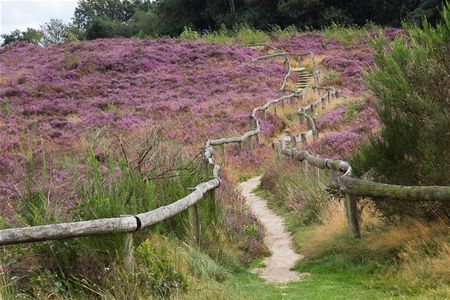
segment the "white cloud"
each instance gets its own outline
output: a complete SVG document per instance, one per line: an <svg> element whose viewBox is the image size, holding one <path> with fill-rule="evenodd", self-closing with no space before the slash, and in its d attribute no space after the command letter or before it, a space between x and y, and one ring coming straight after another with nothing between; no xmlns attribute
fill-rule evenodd
<svg viewBox="0 0 450 300"><path fill-rule="evenodd" d="M15 29L25 30L29 27L37 29L43 24L53 18L61 19L65 22L69 22L73 16L74 11L77 4L77 0L0 0L0 34L8 33Z"/></svg>

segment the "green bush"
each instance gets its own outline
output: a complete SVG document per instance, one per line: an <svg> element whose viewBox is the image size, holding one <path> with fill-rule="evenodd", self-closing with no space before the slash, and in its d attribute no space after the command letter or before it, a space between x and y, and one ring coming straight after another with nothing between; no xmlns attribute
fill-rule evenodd
<svg viewBox="0 0 450 300"><path fill-rule="evenodd" d="M183 31L180 35L179 37L180 39L189 40L197 40L201 37L199 33L191 28L185 26Z"/></svg>
<svg viewBox="0 0 450 300"><path fill-rule="evenodd" d="M269 41L270 39L269 35L263 31L259 30L253 29L247 26L243 26L238 29L236 33L236 37L242 44L247 45L251 45L261 43L265 43Z"/></svg>
<svg viewBox="0 0 450 300"><path fill-rule="evenodd" d="M232 31L228 30L225 25L222 24L219 29L218 31L207 31L202 35L202 39L203 39L210 42L221 44L227 44L232 43L234 39Z"/></svg>
<svg viewBox="0 0 450 300"><path fill-rule="evenodd" d="M448 85L450 81L450 52L448 47L450 40L450 6L447 2L442 13L442 22L433 28L426 20L421 27L410 25L403 25L407 38L397 38L390 43L382 36L374 42L375 56L375 68L365 77L368 85L376 98L375 105L382 123L380 135L371 138L370 145L364 147L353 163L359 173L372 170L376 180L393 184L408 185L450 185L450 136L449 132L450 124L450 91ZM413 215L431 218L439 214L450 217L450 204L431 202L416 203L393 201L376 201L377 206L388 215Z"/></svg>
<svg viewBox="0 0 450 300"><path fill-rule="evenodd" d="M345 26L338 23L332 22L331 25L324 27L322 31L327 41L334 40L340 42L344 46L349 46L354 44L368 37L368 32L373 32L378 31L381 29L372 23L368 23L364 26L351 25Z"/></svg>
<svg viewBox="0 0 450 300"><path fill-rule="evenodd" d="M285 39L291 38L291 37L296 35L299 34L299 31L295 25L290 25L284 28L282 28L278 25L271 25L269 30L271 34L272 35L278 38Z"/></svg>
<svg viewBox="0 0 450 300"><path fill-rule="evenodd" d="M97 146L91 146L84 154L72 157L75 161L65 163L73 166L73 190L69 199L57 199L58 195L53 195L50 202L48 188L51 183L47 171L45 158L30 156L27 166L29 180L26 189L16 208L17 212L14 220L24 226L31 226L69 221L77 221L137 214L167 205L189 194L188 187L194 187L205 178L201 171L201 161L184 159L178 155L173 145L155 144L160 143L158 138L149 138L138 145L126 143L127 147L122 150L113 151L111 137ZM12 252L0 259L0 265L5 264L13 271L12 276L23 277L17 284L18 288L33 297L42 292L49 292L57 285L56 293L89 293L90 289L80 289L80 282L84 280L91 286L101 287L106 290L110 289L114 278L119 277L130 282L129 290L137 283L124 272L123 261L125 246L125 234L110 234L97 236L46 242L33 244L28 247L17 246L8 249ZM150 229L153 233L163 233L187 242L191 240L188 212L184 212ZM183 279L169 272L165 274L165 265L152 265L156 268L161 268L161 282L153 284L155 294L163 298L170 292L171 286L166 287L166 282L181 281L177 284L184 286ZM217 218L218 210L215 203L207 199L199 204L200 220L204 228L211 228ZM134 244L139 245L151 235L149 229L143 229L133 234ZM49 204L59 200L64 201L64 207L55 206ZM75 199L77 203L66 203ZM132 154L133 148L138 154ZM66 204L71 208L67 212ZM0 226L7 227L7 223Z"/></svg>

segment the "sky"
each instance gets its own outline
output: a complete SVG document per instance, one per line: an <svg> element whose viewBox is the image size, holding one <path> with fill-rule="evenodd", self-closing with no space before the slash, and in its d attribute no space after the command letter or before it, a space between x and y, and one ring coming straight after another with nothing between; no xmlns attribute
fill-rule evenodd
<svg viewBox="0 0 450 300"><path fill-rule="evenodd" d="M0 34L8 33L15 29L26 30L28 27L38 29L44 23L48 21L52 18L62 19L65 23L71 21L78 0L0 0Z"/></svg>

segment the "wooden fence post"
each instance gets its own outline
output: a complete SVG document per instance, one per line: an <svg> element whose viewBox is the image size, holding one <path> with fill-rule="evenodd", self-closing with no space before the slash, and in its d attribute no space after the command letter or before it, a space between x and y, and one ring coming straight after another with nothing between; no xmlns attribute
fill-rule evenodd
<svg viewBox="0 0 450 300"><path fill-rule="evenodd" d="M277 106L275 102L273 105L273 110L275 115L277 115Z"/></svg>
<svg viewBox="0 0 450 300"><path fill-rule="evenodd" d="M318 139L318 130L314 128L312 132L313 134L313 141L319 140Z"/></svg>
<svg viewBox="0 0 450 300"><path fill-rule="evenodd" d="M125 236L125 246L124 251L125 249L124 258L124 266L127 273L132 274L134 273L134 269L135 265L134 260L134 249L133 234L132 232L130 233L126 233Z"/></svg>
<svg viewBox="0 0 450 300"><path fill-rule="evenodd" d="M199 247L200 247L200 226L199 221L197 204L195 204L189 207L189 214L191 230L195 244Z"/></svg>
<svg viewBox="0 0 450 300"><path fill-rule="evenodd" d="M345 193L345 203L344 201L346 212L348 225L351 232L354 238L360 238L360 230L358 212L356 195L348 193Z"/></svg>
<svg viewBox="0 0 450 300"><path fill-rule="evenodd" d="M329 105L331 102L331 95L330 97L331 92L332 91L328 90L327 95L327 101Z"/></svg>
<svg viewBox="0 0 450 300"><path fill-rule="evenodd" d="M301 133L301 141L302 145L307 145L306 133L305 135L305 133Z"/></svg>
<svg viewBox="0 0 450 300"><path fill-rule="evenodd" d="M302 163L303 169L303 173L306 175L308 175L309 171L308 168L309 170L308 162L305 158L301 163Z"/></svg>
<svg viewBox="0 0 450 300"><path fill-rule="evenodd" d="M226 159L225 144L221 144L220 146L219 144L219 147L222 159L222 164L225 165L226 163Z"/></svg>
<svg viewBox="0 0 450 300"><path fill-rule="evenodd" d="M317 167L315 167L315 178L318 185L319 185L320 181L320 169Z"/></svg>
<svg viewBox="0 0 450 300"><path fill-rule="evenodd" d="M299 121L300 125L304 124L305 118L305 112L304 108L301 108L299 115Z"/></svg>

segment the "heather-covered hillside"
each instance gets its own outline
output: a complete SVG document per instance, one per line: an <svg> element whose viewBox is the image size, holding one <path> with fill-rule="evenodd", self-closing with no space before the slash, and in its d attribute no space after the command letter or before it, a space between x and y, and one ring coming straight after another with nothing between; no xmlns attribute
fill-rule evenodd
<svg viewBox="0 0 450 300"><path fill-rule="evenodd" d="M40 137L61 142L72 141L80 131L87 127L108 125L127 130L146 124L161 123L169 136L183 137L183 143L197 142L199 138L216 135L229 128L229 124L240 124L246 121L249 108L263 100L274 96L282 73L282 67L272 62L252 65L249 60L259 54L255 51L239 46L223 46L202 42L185 42L173 39L143 40L110 39L44 48L28 44L19 43L1 50L0 57L3 68L1 76L0 95L4 107L8 107L4 124L9 130L2 130L2 144L7 148L13 145L20 132L32 125L36 126L36 134ZM214 115L216 122L210 126L203 126L201 119L210 120Z"/></svg>
<svg viewBox="0 0 450 300"><path fill-rule="evenodd" d="M1 119L0 124L0 145L3 152L0 162L1 166L0 195L10 197L16 194L16 186L24 177L24 160L23 145L33 143L30 147L34 155L41 153L44 147L48 151L72 151L80 146L80 139L89 132L106 126L118 132L127 132L154 125L160 125L166 138L174 138L180 145L198 148L205 139L242 131L247 127L248 115L251 108L279 95L278 89L284 70L282 64L272 59L251 64L251 59L264 53L236 44L222 45L200 41L185 41L174 39L144 40L122 39L106 39L77 43L69 43L46 48L24 43L15 43L0 50L0 61L2 65L0 84ZM364 40L348 48L319 34L305 34L272 41L275 46L304 56L311 51L319 55L325 67L334 68L339 78L338 83L349 92L358 94L361 90L361 71L371 63L371 54ZM270 133L277 124L272 118L262 124L264 132Z"/></svg>

